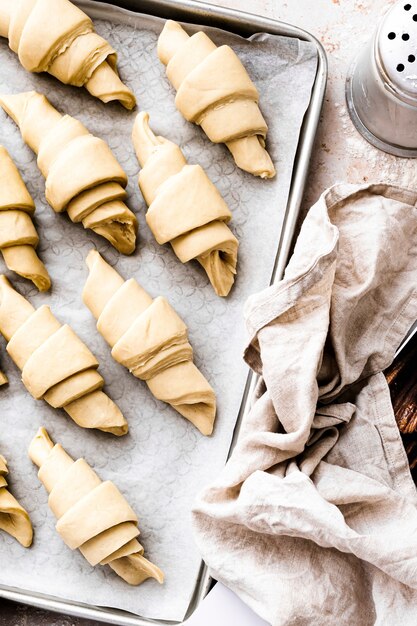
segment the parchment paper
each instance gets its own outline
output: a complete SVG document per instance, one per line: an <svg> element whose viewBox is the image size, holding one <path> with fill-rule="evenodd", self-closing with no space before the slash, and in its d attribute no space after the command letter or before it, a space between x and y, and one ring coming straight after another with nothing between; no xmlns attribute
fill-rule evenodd
<svg viewBox="0 0 417 626"><path fill-rule="evenodd" d="M25 550L3 532L0 536L0 584L95 605L117 607L148 617L172 620L183 619L194 589L201 561L193 541L190 524L190 507L197 492L220 470L226 459L248 371L241 357L245 339L241 307L248 296L269 284L287 200L293 162L303 116L308 105L316 68L316 51L312 44L274 36L255 35L250 42L219 30L205 29L217 44L232 44L261 93L261 108L269 125L268 146L279 175L274 180L265 182L237 169L226 147L212 144L199 128L185 121L175 107L173 90L156 55L156 41L163 24L161 20L126 12L111 6L82 1L80 5L96 18L96 28L119 52L119 73L137 96L139 107L149 111L152 129L183 146L190 163L201 163L233 211L232 229L240 241L237 284L227 299L217 297L197 263L180 264L169 246L158 246L145 223L145 204L137 187L138 167L130 137L135 114L127 112L119 104L103 105L84 90L65 86L49 76L26 73L4 39L0 39L0 92L12 93L34 89L44 93L58 109L79 118L95 134L107 140L129 177L129 206L136 211L141 225L137 252L131 257L123 257L102 239L52 211L44 199L44 180L36 165L35 155L24 144L16 126L2 111L0 141L11 152L37 204L36 223L41 239L39 251L54 281L51 294L40 294L26 281L10 274L13 285L37 306L47 302L61 321L70 323L99 359L109 395L117 402L129 421L130 433L121 438L79 428L64 414L32 399L20 381L20 375L0 344L1 364L10 379L10 385L0 390L0 451L9 460L11 489L30 513L36 534L33 548ZM84 258L94 245L125 278L133 276L154 296L165 295L188 325L196 362L218 393L218 414L213 437L206 438L168 406L155 400L145 385L112 359L109 348L96 330L93 318L80 299L87 273ZM55 521L47 505L47 496L27 455L27 446L40 425L45 425L55 441L60 441L74 458L85 457L102 478L114 481L140 516L141 540L148 556L164 570L167 579L163 587L149 580L138 588L131 588L106 567L91 568L78 551L70 552L54 529Z"/></svg>

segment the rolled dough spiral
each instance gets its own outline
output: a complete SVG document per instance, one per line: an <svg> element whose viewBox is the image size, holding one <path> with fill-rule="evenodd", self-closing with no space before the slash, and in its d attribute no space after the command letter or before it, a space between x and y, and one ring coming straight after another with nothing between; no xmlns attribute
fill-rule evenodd
<svg viewBox="0 0 417 626"><path fill-rule="evenodd" d="M106 103L117 99L126 109L132 109L136 103L134 95L119 78L117 68L117 53L102 37L95 33L92 21L85 13L68 0L0 0L0 36L8 38L10 48L17 54L23 67L29 72L48 72L63 83L86 88L91 94Z"/></svg>
<svg viewBox="0 0 417 626"><path fill-rule="evenodd" d="M8 473L8 469L6 459L0 454L0 530L3 530L18 540L22 546L27 547L31 545L33 537L33 531L29 516L26 511L11 494L7 488L8 485L6 477Z"/></svg>
<svg viewBox="0 0 417 626"><path fill-rule="evenodd" d="M227 205L200 165L188 165L180 147L160 136L156 137L149 126L149 115L142 111L136 118L133 130L133 140L138 159L142 169L139 174L139 186L149 208L146 215L146 220L159 244L170 242L178 258L185 263L195 258L204 268L216 293L221 296L227 296L233 284L236 272L238 241L226 224L233 217Z"/></svg>
<svg viewBox="0 0 417 626"><path fill-rule="evenodd" d="M31 218L35 211L35 205L16 167L6 149L0 145L0 248L7 267L19 275L32 281L41 292L49 289L51 285L50 277L44 265L37 255L36 248L39 242L39 238Z"/></svg>
<svg viewBox="0 0 417 626"><path fill-rule="evenodd" d="M97 251L93 250L86 256L89 273L83 292L83 300L97 320L97 328L112 348L112 356L138 378L145 380L150 390L156 398L168 403L182 415L194 424L203 434L208 435L212 433L216 410L216 398L212 388L193 362L193 352L188 340L186 325L163 297L152 298L133 278L126 281L103 259Z"/></svg>
<svg viewBox="0 0 417 626"><path fill-rule="evenodd" d="M254 175L263 178L272 178L275 174L275 168L265 147L265 143L268 127L258 106L259 94L241 61L232 49L226 45L217 47L207 35L200 31L190 37L177 22L168 19L161 33L158 42L158 57L166 67L167 76L177 93L175 101L177 107L186 119L201 126L209 139L215 143L225 143L232 154L238 167Z"/></svg>
<svg viewBox="0 0 417 626"><path fill-rule="evenodd" d="M86 428L94 428L120 436L126 434L128 429L126 421L117 405L102 391L104 380L97 370L99 364L96 358L68 325L62 325L55 317L48 306L44 305L36 310L24 297L15 290L3 274L0 278L0 332L8 342L6 348L9 355L22 372L22 380L29 393L36 399L43 399L54 408L63 408L70 417L80 426Z"/></svg>
<svg viewBox="0 0 417 626"><path fill-rule="evenodd" d="M57 520L56 529L67 546L72 549L78 549L92 566L108 564L118 575L131 585L138 585L151 576L159 582L163 583L163 574L160 569L143 556L144 549L136 539L140 533L138 526L138 518L116 486L110 481L103 482L84 459L73 460L60 444L53 444L45 428L40 428L29 447L29 457L39 468L38 476L49 494L48 503Z"/></svg>
<svg viewBox="0 0 417 626"><path fill-rule="evenodd" d="M37 155L38 166L46 179L45 195L48 202L56 212L67 211L72 222L82 222L85 228L89 228L109 241L116 249L125 254L130 254L135 250L137 223L136 217L125 205L127 177L105 141L90 134L81 122L68 115L62 115L52 106L44 95L32 91L20 94L0 96L0 105L19 127L24 141Z"/></svg>

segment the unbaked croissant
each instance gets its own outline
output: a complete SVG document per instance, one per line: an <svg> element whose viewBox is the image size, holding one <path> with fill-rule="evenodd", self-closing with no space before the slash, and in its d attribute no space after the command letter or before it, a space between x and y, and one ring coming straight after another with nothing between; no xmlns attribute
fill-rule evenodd
<svg viewBox="0 0 417 626"><path fill-rule="evenodd" d="M112 355L115 360L125 366L136 377L146 381L150 390L156 398L168 403L182 415L194 424L203 434L208 435L212 433L216 410L216 398L212 388L193 362L193 352L188 340L186 325L163 297L152 298L133 278L126 281L103 259L97 251L92 250L87 257L89 273L83 292L83 300L96 319L99 331L112 348Z"/></svg>
<svg viewBox="0 0 417 626"><path fill-rule="evenodd" d="M16 167L6 149L0 145L0 248L5 262L8 268L23 277L31 280L40 291L47 291L51 285L50 277L44 265L37 255L36 248L39 242L39 238L31 218L35 210L35 205Z"/></svg>
<svg viewBox="0 0 417 626"><path fill-rule="evenodd" d="M0 386L4 385L8 383L8 379L6 375L0 370Z"/></svg>
<svg viewBox="0 0 417 626"><path fill-rule="evenodd" d="M8 471L6 459L0 454L0 530L3 530L15 538L25 547L29 547L32 543L33 531L29 516L25 509L23 508L7 489L7 482L6 478Z"/></svg>
<svg viewBox="0 0 417 626"><path fill-rule="evenodd" d="M147 222L159 244L170 242L178 258L185 263L195 258L204 268L216 293L221 296L227 296L233 284L236 271L238 241L227 225L232 215L227 205L200 165L188 165L180 148L174 143L160 136L156 137L149 127L149 115L142 111L136 118L133 130L133 140L137 156L142 169L139 174L139 186L149 208L146 215Z"/></svg>
<svg viewBox="0 0 417 626"><path fill-rule="evenodd" d="M117 53L102 37L95 33L92 21L86 14L68 0L0 0L0 36L8 38L10 48L17 54L23 67L30 72L48 72L63 83L85 88L94 96L105 102L117 100L128 109L132 109L136 103L134 95L120 80L117 70Z"/></svg>
<svg viewBox="0 0 417 626"><path fill-rule="evenodd" d="M0 97L0 104L20 128L23 139L38 156L37 163L46 180L45 196L48 202L56 212L67 211L72 222L82 222L85 228L89 228L109 241L116 249L125 254L130 254L135 250L137 223L135 215L125 205L127 177L105 141L90 134L81 122L68 115L61 115L49 102L46 97L36 92L29 92Z"/></svg>
<svg viewBox="0 0 417 626"><path fill-rule="evenodd" d="M158 57L166 67L167 76L177 93L175 101L177 107L186 119L201 126L209 139L215 143L225 143L232 154L237 165L242 169L261 178L272 178L275 174L274 166L268 153L265 148L265 140L268 128L258 105L259 94L241 61L232 49L226 45L217 47L207 35L200 31L190 37L178 23L168 19L161 33L158 42Z"/></svg>
<svg viewBox="0 0 417 626"><path fill-rule="evenodd" d="M118 575L131 585L138 585L151 576L162 584L164 578L161 570L143 556L144 550L136 538L140 533L138 527L138 518L124 497L113 483L109 481L103 482L84 459L73 460L59 443L54 445L45 429L41 427L29 446L29 457L39 468L38 476L49 494L48 503L57 520L56 529L68 547L72 549L78 549L92 566L108 564Z"/></svg>
<svg viewBox="0 0 417 626"><path fill-rule="evenodd" d="M118 435L124 435L128 429L126 421L117 405L102 391L104 380L97 370L99 363L92 353L67 324L63 325L56 319L48 306L44 305L37 310L21 295L15 291L5 276L0 276L0 332L8 342L6 348L9 355L22 372L22 380L29 393L36 399L43 399L54 408L63 408L70 417L80 426L86 428L95 428Z"/></svg>

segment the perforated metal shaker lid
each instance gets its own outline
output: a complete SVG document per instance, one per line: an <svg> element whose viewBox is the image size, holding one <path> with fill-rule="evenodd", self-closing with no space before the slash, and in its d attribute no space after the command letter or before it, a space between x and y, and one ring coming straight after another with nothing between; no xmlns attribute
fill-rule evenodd
<svg viewBox="0 0 417 626"><path fill-rule="evenodd" d="M383 19L378 30L377 44L380 62L385 73L392 85L417 102L417 0L408 2L404 0L395 4L387 13Z"/></svg>

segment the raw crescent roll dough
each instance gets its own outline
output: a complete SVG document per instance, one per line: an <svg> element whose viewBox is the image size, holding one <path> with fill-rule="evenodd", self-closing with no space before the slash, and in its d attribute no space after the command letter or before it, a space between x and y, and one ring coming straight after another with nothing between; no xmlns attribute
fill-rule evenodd
<svg viewBox="0 0 417 626"><path fill-rule="evenodd" d="M225 143L232 154L237 165L242 169L261 178L272 178L275 174L275 168L268 153L265 149L265 140L268 128L258 105L259 94L241 61L232 49L225 45L217 47L205 33L199 31L190 37L177 22L167 20L158 40L158 57L166 67L167 76L177 93L175 101L178 109L187 120L199 124L212 142Z"/></svg>
<svg viewBox="0 0 417 626"><path fill-rule="evenodd" d="M41 292L49 289L51 285L50 277L44 265L37 255L36 248L39 242L39 238L32 221L32 216L35 210L35 205L16 167L6 149L0 145L0 248L7 267L19 275L32 281Z"/></svg>
<svg viewBox="0 0 417 626"><path fill-rule="evenodd" d="M85 428L96 428L119 436L126 434L128 429L126 420L115 403L102 391L104 380L97 370L99 364L96 358L68 325L62 325L55 317L48 306L44 305L36 310L25 298L15 291L5 276L0 276L0 332L8 342L6 348L13 361L22 372L22 380L27 389L35 399L43 399L54 408L63 408L78 425Z"/></svg>
<svg viewBox="0 0 417 626"><path fill-rule="evenodd" d="M2 386L8 383L8 379L6 375L0 370L0 386Z"/></svg>
<svg viewBox="0 0 417 626"><path fill-rule="evenodd" d="M56 212L67 211L72 222L82 222L85 228L89 228L109 241L116 249L125 254L130 254L135 250L137 223L136 217L125 205L127 177L105 141L94 136L76 119L68 115L61 115L49 102L46 97L36 92L28 92L15 95L0 96L0 105L12 118L19 127L24 141L38 155L37 163L46 180L45 197Z"/></svg>
<svg viewBox="0 0 417 626"><path fill-rule="evenodd" d="M33 531L29 516L25 509L21 506L8 490L6 477L8 473L7 463L4 457L0 454L0 530L3 530L18 540L22 546L27 547L31 546L33 535Z"/></svg>
<svg viewBox="0 0 417 626"><path fill-rule="evenodd" d="M106 103L117 99L126 109L132 109L136 103L134 95L120 80L117 70L117 53L106 41L95 32L92 21L84 12L67 0L0 0L0 36L8 38L10 48L17 54L23 67L29 72L48 72L63 83L85 88L94 96Z"/></svg>
<svg viewBox="0 0 417 626"><path fill-rule="evenodd" d="M137 538L140 533L138 527L138 518L116 486L110 481L103 482L84 459L73 460L59 444L54 445L45 429L41 427L29 446L29 457L39 468L38 476L49 494L48 503L57 520L56 529L66 544L72 549L78 549L92 566L108 564L115 572L131 585L138 585L148 578L155 578L159 583L163 582L164 576L160 569L143 556L144 550Z"/></svg>
<svg viewBox="0 0 417 626"><path fill-rule="evenodd" d="M153 299L134 279L124 280L100 255L97 251L91 250L87 257L87 264L90 272L83 293L83 300L96 319L99 331L112 348L112 357L130 370L136 377L146 381L150 390L156 398L168 403L182 415L194 424L204 435L212 434L216 410L216 398L212 388L193 362L193 351L188 341L187 328L185 324L164 298L160 297Z"/></svg>
<svg viewBox="0 0 417 626"><path fill-rule="evenodd" d="M199 165L188 165L180 147L160 136L156 137L149 127L149 115L142 111L136 118L133 130L133 140L138 159L142 169L139 175L139 186L149 208L145 218L159 244L170 242L178 258L185 263L195 258L204 268L216 293L221 296L227 296L233 284L236 272L238 241L227 225L232 216L230 211L219 192Z"/></svg>

